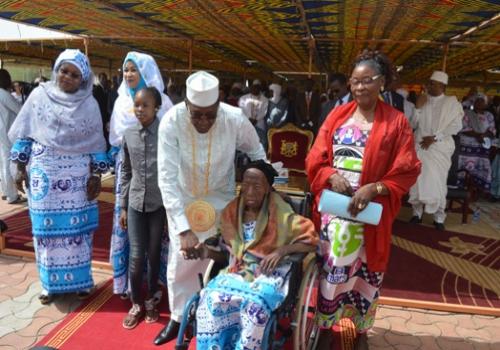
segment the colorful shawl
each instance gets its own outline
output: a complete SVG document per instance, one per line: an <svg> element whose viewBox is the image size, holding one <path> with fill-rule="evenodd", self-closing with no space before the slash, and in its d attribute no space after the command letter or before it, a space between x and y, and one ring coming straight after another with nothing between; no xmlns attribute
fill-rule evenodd
<svg viewBox="0 0 500 350"><path fill-rule="evenodd" d="M255 231L255 237L252 241L245 243L243 239L243 212L244 208L242 196L238 197L231 201L221 213L220 229L220 233L224 242L228 247L231 253L233 263L228 267L228 272L236 272L248 269L248 263L254 262L273 252L278 248L289 244L299 242L312 245L317 245L318 241L318 235L311 220L295 213L289 204L284 201L279 194L275 192L271 192L265 199L257 219Z"/></svg>

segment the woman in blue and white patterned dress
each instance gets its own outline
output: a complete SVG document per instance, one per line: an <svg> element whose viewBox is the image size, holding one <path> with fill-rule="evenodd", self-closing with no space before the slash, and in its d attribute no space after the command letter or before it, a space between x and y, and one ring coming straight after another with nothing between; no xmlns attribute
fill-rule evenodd
<svg viewBox="0 0 500 350"><path fill-rule="evenodd" d="M68 49L61 53L55 62L51 81L43 83L30 94L9 132L9 137L13 144L10 157L17 165L16 185L24 192L23 183L28 190L29 208L33 231L33 239L42 289L39 298L43 305L51 302L55 294L75 292L82 298L87 297L94 284L91 271L92 246L93 234L98 225L98 208L96 198L100 190L100 178L96 175L107 170L106 144L102 130L102 122L98 105L92 95L93 77L88 58L78 50Z"/></svg>

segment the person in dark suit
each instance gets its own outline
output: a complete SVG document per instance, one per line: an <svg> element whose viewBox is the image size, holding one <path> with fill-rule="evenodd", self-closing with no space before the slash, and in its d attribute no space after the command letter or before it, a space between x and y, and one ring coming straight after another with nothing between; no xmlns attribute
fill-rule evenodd
<svg viewBox="0 0 500 350"><path fill-rule="evenodd" d="M382 96L385 102L400 111L404 113L404 97L399 94L396 92L391 90L387 90L382 93Z"/></svg>
<svg viewBox="0 0 500 350"><path fill-rule="evenodd" d="M298 127L311 130L316 134L319 127L319 118L321 113L321 109L320 96L318 92L313 89L314 85L314 81L309 77L305 82L305 87L303 92L298 92L295 107L295 115L296 121L295 123Z"/></svg>
<svg viewBox="0 0 500 350"><path fill-rule="evenodd" d="M107 76L105 73L99 73L98 78L98 84L93 86L93 97L97 100L101 114L102 119L103 131L105 139L107 144L107 148L109 149L109 135L108 126L110 119L110 115L108 111L108 106L109 86Z"/></svg>
<svg viewBox="0 0 500 350"><path fill-rule="evenodd" d="M492 102L488 109L489 112L492 113L495 119L496 130L497 132L496 136L499 137L500 135L500 95L496 95L492 100Z"/></svg>
<svg viewBox="0 0 500 350"><path fill-rule="evenodd" d="M320 117L319 123L319 127L321 126L328 115L334 108L338 106L346 103L352 101L352 96L348 88L347 79L345 75L341 73L335 73L330 76L329 83L329 96L330 100L325 103L322 107L322 111Z"/></svg>

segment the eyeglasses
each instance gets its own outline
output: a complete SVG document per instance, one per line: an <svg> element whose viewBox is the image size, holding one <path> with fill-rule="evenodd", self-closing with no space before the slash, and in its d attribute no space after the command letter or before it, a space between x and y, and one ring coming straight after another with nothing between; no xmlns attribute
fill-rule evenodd
<svg viewBox="0 0 500 350"><path fill-rule="evenodd" d="M82 75L80 74L74 73L67 70L63 68L59 69L59 71L62 75L63 75L67 76L75 80L81 79L82 77Z"/></svg>
<svg viewBox="0 0 500 350"><path fill-rule="evenodd" d="M361 79L351 78L349 80L351 86L356 86L361 83L364 86L371 85L376 80L383 76L382 74L379 74L372 77L366 77Z"/></svg>
<svg viewBox="0 0 500 350"><path fill-rule="evenodd" d="M186 101L186 106L190 114L192 119L197 120L201 120L204 115L208 120L215 120L217 116L218 106L217 104L217 109L213 110L205 111L193 111L189 106L187 102Z"/></svg>

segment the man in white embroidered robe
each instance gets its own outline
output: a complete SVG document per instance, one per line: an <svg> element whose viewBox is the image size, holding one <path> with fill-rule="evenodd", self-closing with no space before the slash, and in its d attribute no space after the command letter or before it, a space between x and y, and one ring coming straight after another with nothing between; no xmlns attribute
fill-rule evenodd
<svg viewBox="0 0 500 350"><path fill-rule="evenodd" d="M455 144L452 136L457 134L462 128L462 121L464 113L461 105L455 96L444 96L445 87L448 83L448 77L446 73L436 70L432 75L428 87L428 94L422 94L417 101L415 113L415 138L417 154L422 163L422 170L415 185L411 188L409 201L413 208L413 216L409 222L414 223L421 223L423 212L434 214L434 225L439 230L444 230L448 172L451 165L451 158L455 148Z"/></svg>
<svg viewBox="0 0 500 350"><path fill-rule="evenodd" d="M156 337L155 344L159 345L176 338L184 307L189 298L200 289L198 274L204 273L208 264L207 260L185 260L185 256L193 253L194 246L215 234L217 223L205 232L194 233L185 211L188 205L196 201L205 201L215 208L218 223L219 213L235 196L235 176L234 161L236 149L245 153L253 160L265 159L266 156L253 125L242 113L241 109L219 102L219 83L216 77L208 73L201 71L191 75L186 82L186 102L181 102L168 111L162 121L159 128L158 157L158 171L159 185L168 219L170 243L167 273L168 291L171 314L171 321Z"/></svg>

